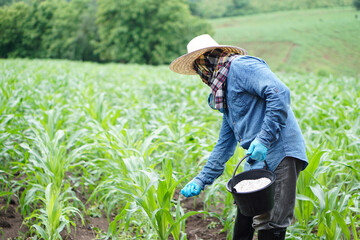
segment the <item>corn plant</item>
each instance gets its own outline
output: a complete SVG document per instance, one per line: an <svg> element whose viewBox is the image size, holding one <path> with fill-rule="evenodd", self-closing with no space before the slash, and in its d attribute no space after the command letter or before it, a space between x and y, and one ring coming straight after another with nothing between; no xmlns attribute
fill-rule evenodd
<svg viewBox="0 0 360 240"><path fill-rule="evenodd" d="M18 187L15 181L13 181L15 171L12 163L13 159L21 158L23 154L19 146L19 142L21 142L23 138L22 129L23 125L21 121L21 116L16 112L22 109L21 104L23 95L21 84L20 85L15 77L10 79L0 78L0 151L0 190L1 188L0 196L7 200L8 204L11 198L15 194ZM3 70L6 76L10 74L7 70Z"/></svg>
<svg viewBox="0 0 360 240"><path fill-rule="evenodd" d="M314 207L312 199L314 198L313 192L311 191L310 187L313 182L316 182L316 178L314 178L318 166L319 166L321 158L325 152L320 150L321 146L314 150L314 151L309 158L310 165L302 172L300 174L297 185L297 200L295 208L295 215L298 222L306 228L302 230L306 234L310 234L316 222L310 222Z"/></svg>
<svg viewBox="0 0 360 240"><path fill-rule="evenodd" d="M297 187L297 201L295 209L296 223L290 227L291 233L287 237L315 239L314 231L318 238L335 239L348 239L352 237L357 240L359 225L356 221L359 212L357 207L358 203L356 191L360 179L356 170L360 165L353 160L359 157L359 139L357 135L360 131L358 118L354 114L353 109L360 95L352 89L345 86L357 85L356 79L352 78L343 79L342 86L336 83L337 79L329 77L306 82L302 87L307 95L298 94L292 97L296 100L295 108L307 142L309 159L310 164L300 175ZM306 88L314 89L309 93ZM299 79L291 79L298 83ZM310 103L304 99L311 99Z"/></svg>
<svg viewBox="0 0 360 240"><path fill-rule="evenodd" d="M176 239L179 239L180 233L180 226L188 216L200 213L198 212L183 213L179 204L174 208L172 201L176 186L184 179L181 179L175 182L172 167L171 161L159 161L157 157L150 156L157 145L160 134L166 128L160 128L153 132L143 139L140 137L140 132L135 133L127 130L116 131L114 127L110 127L111 130L98 139L99 143L103 147L106 152L103 159L96 159L95 162L104 172L107 176L102 184L99 185L93 195L103 195L99 200L106 203L109 209L118 208L120 209L119 213L115 219L110 225L109 234L113 236L119 234L123 229L127 230L130 223L135 224L134 217L128 214L143 213L149 224L140 224L139 229L144 229L143 232L137 231L136 235L146 232L148 238L152 238L155 233L161 239L167 239L170 234ZM159 165L160 162L163 174L159 175L155 170Z"/></svg>
<svg viewBox="0 0 360 240"><path fill-rule="evenodd" d="M7 202L9 202L10 198L14 193L11 190L11 183L8 179L7 173L1 170L0 171L0 186L2 190L0 193L0 198L7 197Z"/></svg>
<svg viewBox="0 0 360 240"><path fill-rule="evenodd" d="M78 200L65 181L65 174L75 162L83 156L83 151L87 146L76 147L77 138L81 135L76 133L68 137L65 131L59 129L62 125L62 121L60 116L61 110L57 112L52 109L42 111L44 117L41 121L31 118L28 119L29 126L27 142L19 144L28 154L25 162L17 162L16 165L25 171L28 179L21 183L25 188L20 200L23 215L29 215L26 222L30 224L32 229L43 239L60 239L60 232L66 227L70 232L70 224L75 226L74 221L69 218L77 215L82 217L77 207L82 207L82 203ZM70 200L74 206L67 206ZM35 221L37 224L33 225L31 221Z"/></svg>
<svg viewBox="0 0 360 240"><path fill-rule="evenodd" d="M221 114L210 110L206 101L209 89L196 77L181 76L171 73L166 66L153 66L81 63L52 60L17 60L0 60L0 182L2 196L7 197L11 194L20 199L20 211L28 223L33 222L38 226L32 228L32 236L36 238L59 238L56 232L70 230L67 226L78 224L79 215L86 215L88 211L80 212L84 208L75 196L75 190L84 197L93 196L87 201L92 208L102 204L110 222L108 238L131 235L135 238L162 239L171 236L175 239L186 239L184 220L190 215L181 206L180 198L173 198L182 187L201 170L216 142L221 122ZM287 230L287 239L321 239L326 238L359 239L359 218L360 122L357 109L360 103L359 79L347 77L321 77L310 74L304 75L278 73L279 77L292 89L292 107L304 135L310 165L299 175L294 224ZM233 203L232 196L226 190L225 185L244 150L238 148L234 156L226 165L224 174L202 193L205 197L205 212L219 218L230 240L236 208ZM55 205L62 213L51 212ZM115 213L115 219L110 218Z"/></svg>
<svg viewBox="0 0 360 240"><path fill-rule="evenodd" d="M171 163L170 160L163 161L162 168L165 174L161 177L154 171L150 169L134 169L134 163L132 163L135 159L123 161L128 170L127 176L120 174L117 178L115 176L98 187L97 191L106 191L105 199L110 197L114 198L115 195L118 200L128 202L115 219L109 230L111 234L118 233L123 229L116 231L117 227L116 222L121 220L127 211L133 212L140 211L145 214L148 224L138 226L147 228L148 237L152 236L152 229L154 229L159 239L167 239L171 233L174 239L179 239L180 235L181 226L186 218L192 215L197 214L206 213L196 211L183 214L178 200L175 210L172 201L176 186L185 179L181 179L176 182L173 180ZM124 218L131 222L132 218ZM132 208L129 203L133 203ZM128 226L130 223L124 223ZM172 215L175 211L175 216Z"/></svg>
<svg viewBox="0 0 360 240"><path fill-rule="evenodd" d="M72 206L68 206L69 201L76 199L73 195L71 198L71 192L69 192L70 188L68 188L62 191L57 187L53 187L51 183L44 189L40 186L33 186L33 188L38 188L36 190L44 194L35 196L39 203L45 207L37 209L31 213L29 217L26 218L27 221L31 221L36 218L35 223L30 227L35 230L41 237L41 239L49 240L53 240L62 239L60 233L64 230L65 226L69 234L70 230L70 225L74 226L76 225L74 221L69 218L78 216L83 221L82 216L79 210Z"/></svg>

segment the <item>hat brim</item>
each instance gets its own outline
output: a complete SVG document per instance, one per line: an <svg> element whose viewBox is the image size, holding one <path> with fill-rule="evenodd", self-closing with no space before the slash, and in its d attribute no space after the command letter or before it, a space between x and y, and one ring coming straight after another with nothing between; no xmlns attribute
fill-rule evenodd
<svg viewBox="0 0 360 240"><path fill-rule="evenodd" d="M169 67L170 69L171 70L177 73L187 75L195 75L198 73L194 70L193 65L195 60L203 54L211 50L216 49L222 49L226 51L231 52L237 53L241 55L247 55L247 51L244 49L238 47L223 45L217 45L219 46L208 47L200 49L197 50L186 54L179 57L172 62Z"/></svg>

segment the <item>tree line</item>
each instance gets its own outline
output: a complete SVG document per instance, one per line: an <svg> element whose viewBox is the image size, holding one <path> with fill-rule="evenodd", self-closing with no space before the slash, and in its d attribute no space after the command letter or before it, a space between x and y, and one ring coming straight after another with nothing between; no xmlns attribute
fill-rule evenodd
<svg viewBox="0 0 360 240"><path fill-rule="evenodd" d="M166 64L184 52L184 47L192 37L204 33L213 33L211 26L200 18L192 15L187 0L123 0L119 1L107 0L39 0L10 2L6 0L2 0L0 10L0 58L49 58L107 62L137 63L144 64Z"/></svg>
<svg viewBox="0 0 360 240"><path fill-rule="evenodd" d="M360 0L296 0L298 1L290 0L265 0L220 0L222 1L214 0L188 0L189 5L191 11L194 15L206 18L214 18L227 17L260 13L269 12L291 10L307 9L320 8L328 8L348 6L354 5L355 7L359 4Z"/></svg>

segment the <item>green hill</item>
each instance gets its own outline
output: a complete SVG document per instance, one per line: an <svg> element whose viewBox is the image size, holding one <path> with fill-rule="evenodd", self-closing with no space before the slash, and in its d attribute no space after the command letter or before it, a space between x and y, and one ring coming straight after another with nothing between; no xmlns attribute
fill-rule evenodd
<svg viewBox="0 0 360 240"><path fill-rule="evenodd" d="M209 20L216 32L214 38L221 44L229 44L239 46L245 48L252 55L263 58L275 71L314 72L323 75L333 74L336 75L347 75L351 76L360 75L360 13L351 8L337 8L335 9L322 9L302 10L279 12L246 16L225 18Z"/></svg>
<svg viewBox="0 0 360 240"><path fill-rule="evenodd" d="M220 1L216 0L188 0L189 5L192 13L199 16L206 18L214 18L247 15L261 13L294 10L306 9L325 8L348 7L353 5L353 0L282 0L224 0Z"/></svg>

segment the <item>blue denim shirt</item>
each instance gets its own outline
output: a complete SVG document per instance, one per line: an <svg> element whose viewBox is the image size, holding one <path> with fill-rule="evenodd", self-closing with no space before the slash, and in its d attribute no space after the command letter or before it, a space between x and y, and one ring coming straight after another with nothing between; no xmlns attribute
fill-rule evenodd
<svg viewBox="0 0 360 240"><path fill-rule="evenodd" d="M194 179L203 189L223 173L226 163L234 153L237 143L244 149L248 149L252 141L256 138L268 148L266 159L270 170L274 171L284 157L293 157L304 161L303 168L304 170L308 163L306 152L305 142L300 129L290 105L290 92L286 85L278 79L263 60L256 57L248 56L241 56L232 61L227 78L227 88L226 92L227 108L223 115L222 125L220 131L219 138L206 164L202 170ZM264 162L249 160L245 164L245 170L260 168L264 168Z"/></svg>

